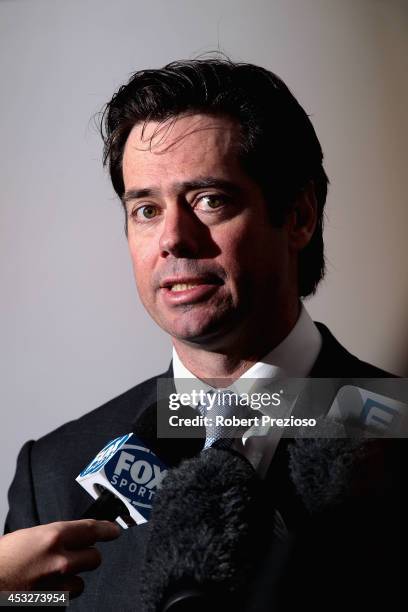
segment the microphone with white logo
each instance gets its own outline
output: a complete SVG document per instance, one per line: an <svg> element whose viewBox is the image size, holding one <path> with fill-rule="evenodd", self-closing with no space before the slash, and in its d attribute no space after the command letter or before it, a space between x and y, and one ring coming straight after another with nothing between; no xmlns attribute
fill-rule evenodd
<svg viewBox="0 0 408 612"><path fill-rule="evenodd" d="M124 528L137 524L141 524L149 520L154 498L169 469L178 465L182 459L193 456L200 452L203 446L203 439L199 437L192 438L184 437L176 440L157 437L157 405L153 404L144 411L133 427L133 432L111 440L79 475L75 480L96 500L81 517L116 521ZM184 414L195 416L193 408L183 407Z"/></svg>

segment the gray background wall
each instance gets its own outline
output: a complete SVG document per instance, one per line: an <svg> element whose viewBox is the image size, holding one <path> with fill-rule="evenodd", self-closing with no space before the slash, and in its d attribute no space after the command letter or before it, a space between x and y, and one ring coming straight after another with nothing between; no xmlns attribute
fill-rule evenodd
<svg viewBox="0 0 408 612"><path fill-rule="evenodd" d="M124 236L121 210L101 166L101 143L90 119L136 68L158 67L171 60L190 57L219 47L234 59L253 62L272 69L284 78L311 116L325 151L327 171L331 181L326 226L328 277L308 306L313 317L326 322L349 349L365 359L400 374L408 375L408 283L406 275L408 211L405 185L408 93L408 6L404 0L216 0L198 1L80 0L1 0L0 5L0 177L1 387L2 431L0 489L0 520L6 515L6 490L13 474L17 452L24 440L35 438L80 415L166 367L170 352L169 341L144 313L136 295Z"/></svg>

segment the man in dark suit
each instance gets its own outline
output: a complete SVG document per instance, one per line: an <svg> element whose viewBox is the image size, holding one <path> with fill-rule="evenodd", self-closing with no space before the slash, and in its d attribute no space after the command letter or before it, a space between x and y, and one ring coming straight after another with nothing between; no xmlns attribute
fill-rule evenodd
<svg viewBox="0 0 408 612"><path fill-rule="evenodd" d="M162 377L178 378L227 379L233 384L243 378L277 378L283 374L298 377L387 377L387 373L357 359L345 350L322 324L313 324L300 299L314 293L324 273L323 216L328 181L322 164L323 153L309 118L279 77L262 68L219 59L172 63L161 70L139 71L114 96L105 109L103 129L105 154L114 188L123 203L126 231L139 296L152 318L171 336L174 348L172 366ZM10 493L10 508L5 531L54 521L78 518L90 502L73 479L107 441L130 430L137 415L156 399L157 378L151 378L90 413L23 447ZM138 577L143 559L145 525L126 531L117 541L100 545L103 561L99 569L87 575L85 593L71 605L82 610L138 610Z"/></svg>

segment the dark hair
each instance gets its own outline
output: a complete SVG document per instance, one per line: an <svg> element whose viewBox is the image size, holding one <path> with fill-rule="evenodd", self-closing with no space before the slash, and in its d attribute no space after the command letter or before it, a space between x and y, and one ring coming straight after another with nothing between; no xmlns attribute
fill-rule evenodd
<svg viewBox="0 0 408 612"><path fill-rule="evenodd" d="M310 242L299 254L299 296L306 296L314 293L325 269L323 246L323 212L326 199L328 180L322 164L323 153L310 119L280 78L266 69L247 63L235 63L227 59L212 58L173 62L160 69L141 70L133 74L126 85L121 86L104 109L100 123L104 146L104 165L108 164L113 187L121 200L124 193L122 162L124 147L130 132L137 122L163 121L181 114L197 112L229 116L239 123L241 132L240 159L245 170L261 187L270 207L271 222L278 226L284 223L287 212L304 189L312 185L317 200L318 220L316 229Z"/></svg>

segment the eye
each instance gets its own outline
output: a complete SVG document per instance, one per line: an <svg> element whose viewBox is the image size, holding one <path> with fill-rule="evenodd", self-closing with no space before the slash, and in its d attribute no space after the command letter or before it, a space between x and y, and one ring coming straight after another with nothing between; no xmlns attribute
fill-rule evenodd
<svg viewBox="0 0 408 612"><path fill-rule="evenodd" d="M148 221L154 218L159 214L159 210L156 206L149 204L145 204L140 206L132 211L131 216L135 219L140 222Z"/></svg>
<svg viewBox="0 0 408 612"><path fill-rule="evenodd" d="M227 202L227 196L220 194L205 194L197 198L195 208L200 210L207 211L216 210L223 207Z"/></svg>

